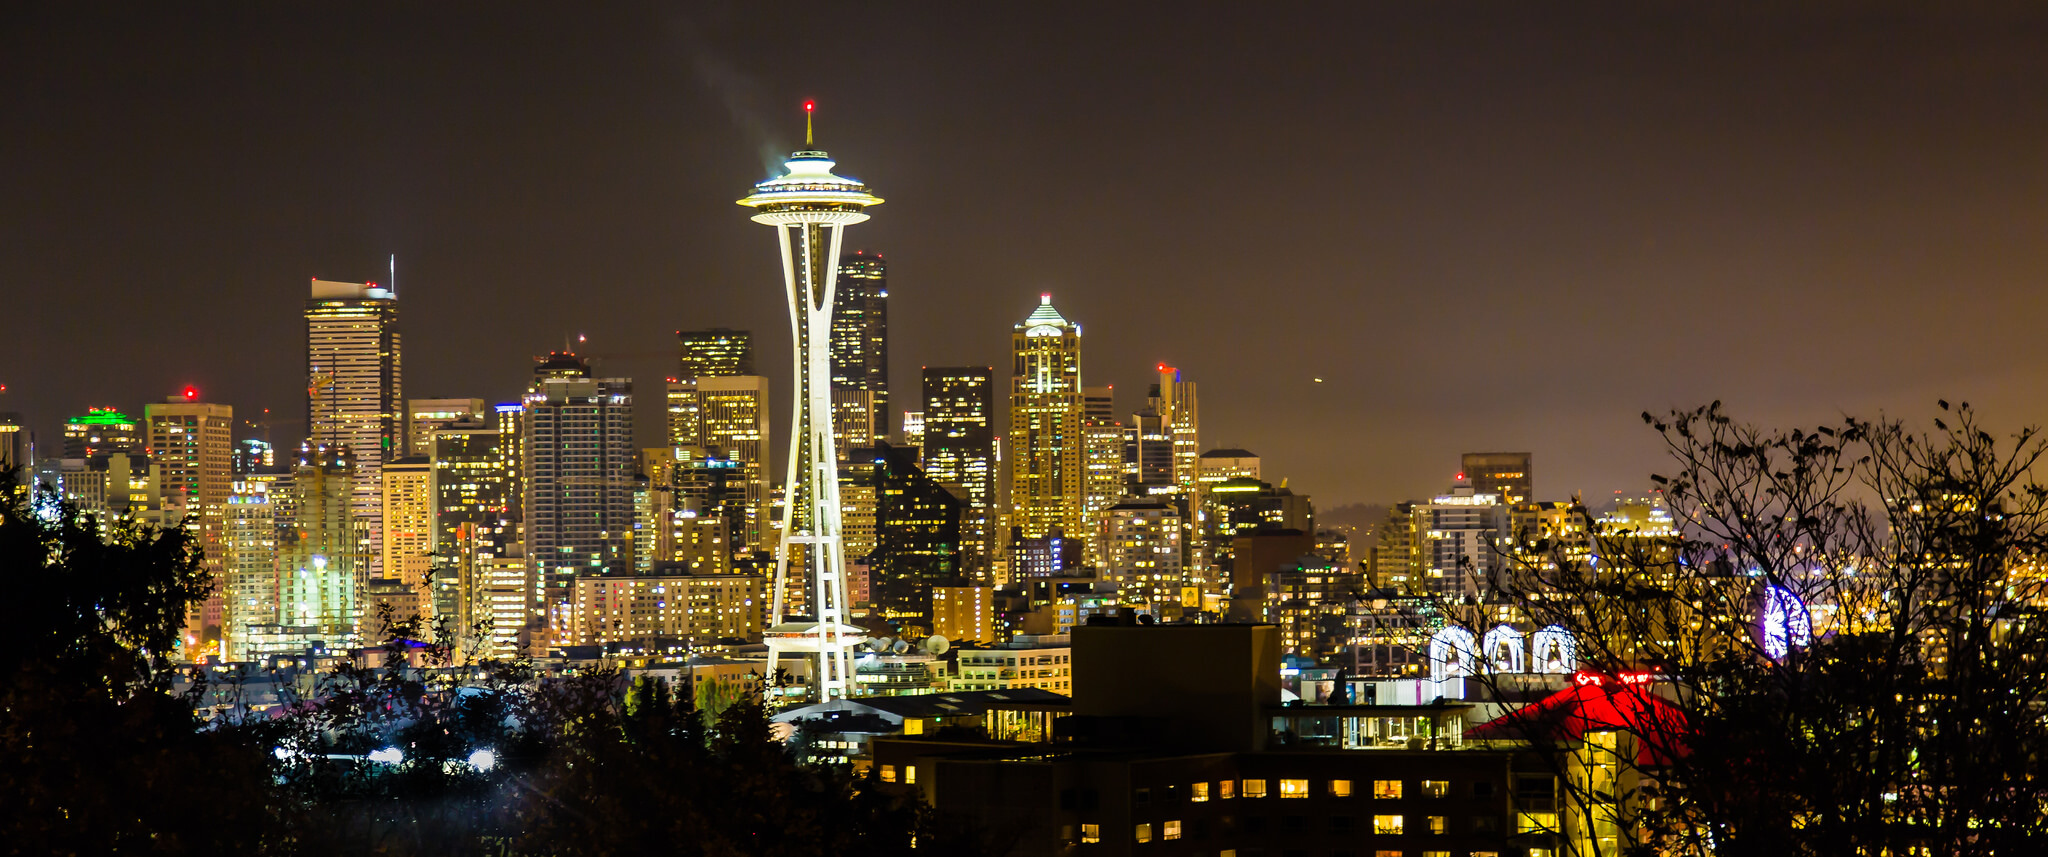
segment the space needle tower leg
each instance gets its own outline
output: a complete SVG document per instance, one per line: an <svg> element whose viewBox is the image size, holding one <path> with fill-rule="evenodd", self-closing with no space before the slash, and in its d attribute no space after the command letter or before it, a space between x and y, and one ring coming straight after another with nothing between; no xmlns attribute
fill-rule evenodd
<svg viewBox="0 0 2048 857"><path fill-rule="evenodd" d="M786 487L787 505L778 554L767 637L771 680L785 651L816 655L812 677L818 702L849 696L855 688L850 650L865 640L860 628L849 625L836 453L832 429L829 337L843 227L869 219L864 208L883 202L858 181L831 173L834 164L824 152L808 148L791 154L782 176L760 183L739 203L755 209L754 221L777 227L787 297L791 308L795 387ZM786 594L793 561L799 555L808 617L793 616Z"/></svg>

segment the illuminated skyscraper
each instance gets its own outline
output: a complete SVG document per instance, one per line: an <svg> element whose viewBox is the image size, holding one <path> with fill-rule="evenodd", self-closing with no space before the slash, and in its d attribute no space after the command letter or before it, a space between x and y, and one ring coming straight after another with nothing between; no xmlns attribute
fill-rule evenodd
<svg viewBox="0 0 2048 857"><path fill-rule="evenodd" d="M677 331L679 354L677 379L685 381L705 377L755 375L750 331L722 328Z"/></svg>
<svg viewBox="0 0 2048 857"><path fill-rule="evenodd" d="M433 539L431 550L436 575L433 605L434 616L447 618L452 628L461 631L466 649L483 648L467 638L470 627L491 615L485 594L486 575L494 561L517 554L520 495L519 425L514 419L509 426L495 420L464 420L433 431ZM528 615L513 617L507 632L516 635L533 620L534 592L525 593ZM499 405L517 416L519 406ZM503 593L516 601L519 593Z"/></svg>
<svg viewBox="0 0 2048 857"><path fill-rule="evenodd" d="M1084 450L1084 502L1091 538L1087 539L1090 562L1102 565L1107 557L1103 513L1127 496L1124 478L1125 426L1114 418L1115 409L1112 387L1084 387L1084 413L1082 427Z"/></svg>
<svg viewBox="0 0 2048 857"><path fill-rule="evenodd" d="M433 450L432 432L438 428L463 420L484 418L489 412L484 400L477 398L408 399L406 423L407 451L403 454L424 457L431 456Z"/></svg>
<svg viewBox="0 0 2048 857"><path fill-rule="evenodd" d="M357 528L355 568L372 576L381 576L382 502L382 464L402 454L405 438L398 303L393 291L370 284L313 280L305 310L307 328L308 436L314 445L347 446L354 466L350 497L352 525Z"/></svg>
<svg viewBox="0 0 2048 857"><path fill-rule="evenodd" d="M524 432L525 522L527 554L541 590L540 598L552 640L559 642L568 629L575 576L627 568L635 520L633 496L637 466L633 442L631 381L623 378L592 378L589 363L572 353L557 353L544 357L536 369L536 382L525 398Z"/></svg>
<svg viewBox="0 0 2048 857"><path fill-rule="evenodd" d="M1084 438L1082 432L1084 405L1080 371L1081 327L1065 319L1052 305L1049 293L1025 321L1014 326L1009 433L1011 526L1028 538L1044 537L1056 529L1070 535L1086 533Z"/></svg>
<svg viewBox="0 0 2048 857"><path fill-rule="evenodd" d="M1192 495L1199 495L1199 423L1196 383L1182 379L1178 369L1161 363L1158 367L1159 379L1152 396L1152 406L1159 415L1171 438L1173 484L1180 493ZM1191 506L1199 504L1199 496Z"/></svg>
<svg viewBox="0 0 2048 857"><path fill-rule="evenodd" d="M1465 453L1461 460L1461 470L1470 481L1476 494L1494 494L1508 513L1510 535L1518 538L1537 528L1540 512L1533 490L1532 454L1525 452L1493 452L1489 453Z"/></svg>
<svg viewBox="0 0 2048 857"><path fill-rule="evenodd" d="M64 428L63 458L88 459L116 452L142 454L146 444L143 431L135 420L117 409L109 408L90 408L87 414L66 420Z"/></svg>
<svg viewBox="0 0 2048 857"><path fill-rule="evenodd" d="M289 473L250 474L234 483L225 518L227 556L223 596L223 635L225 652L230 661L250 658L249 642L254 626L277 624L280 614L280 537L290 532L291 504L287 496L293 489Z"/></svg>
<svg viewBox="0 0 2048 857"><path fill-rule="evenodd" d="M880 254L859 250L840 256L838 281L833 303L830 343L832 386L836 397L844 391L864 391L870 394L865 422L870 436L860 439L841 429L853 445L864 446L889 434L888 298L886 262Z"/></svg>
<svg viewBox="0 0 2048 857"><path fill-rule="evenodd" d="M922 374L922 433L908 440L922 445L923 470L931 479L950 488L964 502L960 537L963 569L970 578L984 582L991 580L991 561L996 550L995 535L997 462L994 440L995 419L992 367L926 367Z"/></svg>
<svg viewBox="0 0 2048 857"><path fill-rule="evenodd" d="M435 501L433 483L434 470L432 460L423 456L409 456L387 462L382 475L386 532L382 547L385 578L398 581L407 593L419 593L427 582L433 565L431 554L433 540Z"/></svg>
<svg viewBox="0 0 2048 857"><path fill-rule="evenodd" d="M701 378L695 386L698 429L694 439L674 445L701 447L727 462L738 471L732 485L739 491L740 508L732 538L734 551L769 551L773 535L769 473L770 437L770 385L767 377L749 375Z"/></svg>
<svg viewBox="0 0 2048 857"><path fill-rule="evenodd" d="M151 462L161 468L159 486L167 524L193 521L193 530L199 535L206 566L215 578L215 590L187 623L188 644L198 644L207 633L217 634L223 620L219 584L224 578L227 547L225 540L225 514L233 483L232 409L229 405L198 402L197 391L188 388L185 395L145 407Z"/></svg>
<svg viewBox="0 0 2048 857"><path fill-rule="evenodd" d="M832 428L831 335L843 227L869 219L864 209L883 202L858 181L832 174L834 163L823 151L807 150L792 153L781 176L761 182L739 203L754 210L753 220L776 228L795 336L794 407L787 482L790 499L771 599L768 667L772 673L782 651L815 652L818 658L813 685L818 702L845 696L854 690L850 649L862 639L859 630L845 623L849 606L840 529L837 464ZM792 622L784 611L790 561L799 550L809 589L810 621Z"/></svg>
<svg viewBox="0 0 2048 857"><path fill-rule="evenodd" d="M362 631L358 596L366 582L366 573L354 564L362 553L355 541L359 529L352 520L355 477L352 460L345 449L323 447L303 449L292 475L291 540L279 548L283 557L280 577L278 629L267 633L257 628L250 643L261 650L266 636L290 649L315 640L337 649L360 642Z"/></svg>
<svg viewBox="0 0 2048 857"><path fill-rule="evenodd" d="M960 523L965 503L917 466L915 450L883 443L863 452L862 458L870 458L870 485L875 498L875 549L865 556L871 575L871 599L884 618L923 632L930 632L934 586L963 584L959 572Z"/></svg>

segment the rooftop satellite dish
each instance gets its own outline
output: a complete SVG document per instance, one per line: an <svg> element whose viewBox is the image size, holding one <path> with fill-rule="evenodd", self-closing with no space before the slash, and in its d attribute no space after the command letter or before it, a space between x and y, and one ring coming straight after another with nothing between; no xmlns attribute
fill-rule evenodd
<svg viewBox="0 0 2048 857"><path fill-rule="evenodd" d="M922 647L927 653L935 656L942 655L950 649L950 642L943 636L934 634L922 640Z"/></svg>
<svg viewBox="0 0 2048 857"><path fill-rule="evenodd" d="M908 652L912 646L906 641L898 639L894 641L891 647L892 653L901 654Z"/></svg>

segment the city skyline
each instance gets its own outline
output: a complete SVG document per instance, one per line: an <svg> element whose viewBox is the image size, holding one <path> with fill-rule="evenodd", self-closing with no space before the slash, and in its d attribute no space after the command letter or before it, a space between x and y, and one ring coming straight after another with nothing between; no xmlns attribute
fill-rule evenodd
<svg viewBox="0 0 2048 857"><path fill-rule="evenodd" d="M1577 15L1484 17L1460 6L1347 12L1331 20L1163 21L1178 42L1230 51L1145 48L1157 71L1136 75L1092 58L1138 22L1115 10L1070 34L1037 19L1015 22L1023 53L970 18L863 18L886 61L842 72L769 44L744 58L725 48L756 23L736 9L686 18L637 6L589 12L555 35L524 32L516 11L479 25L458 12L393 10L340 22L280 9L225 20L169 11L115 22L75 13L27 16L7 33L5 67L26 84L9 152L35 168L6 178L18 324L0 351L0 410L23 411L47 450L65 418L107 405L132 413L189 385L242 415L298 413L305 384L292 360L305 279L380 280L391 252L406 286L407 395L515 399L530 358L581 332L605 373L656 385L673 363L673 330L723 326L772 333L785 321L743 225L728 222L726 186L795 146L794 103L818 98L821 143L892 187L894 214L854 243L891 259L892 388L911 390L921 366L998 365L1015 308L1046 291L1091 332L1088 383L1116 383L1119 413L1135 410L1150 366L1174 364L1207 387L1204 446L1249 448L1323 507L1433 497L1463 451L1512 448L1536 454L1539 498L1642 489L1661 458L1634 414L1717 399L1763 423L1813 422L1845 411L1923 414L1937 397L1980 402L2002 423L2047 422L2048 347L2019 327L2041 307L2034 289L2048 122L2027 94L2048 78L2039 13L1990 9L1964 15L1663 12L1590 5ZM63 295L155 316L107 349L63 347L98 324ZM977 179L1033 188L999 224L972 216ZM235 81L275 78L309 94L287 105ZM1306 180L1343 190L1345 209L1295 198ZM1151 209L1194 209L1201 184L1203 218L1162 227ZM787 376L786 352L769 346L760 373ZM520 51L547 58L529 71L501 58ZM508 145L473 154L484 135Z"/></svg>

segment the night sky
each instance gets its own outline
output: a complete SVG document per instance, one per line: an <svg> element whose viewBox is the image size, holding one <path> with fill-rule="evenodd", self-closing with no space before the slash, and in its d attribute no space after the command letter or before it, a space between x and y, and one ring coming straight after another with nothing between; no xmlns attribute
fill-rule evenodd
<svg viewBox="0 0 2048 857"><path fill-rule="evenodd" d="M888 200L848 240L889 258L896 401L914 408L919 365L1006 364L1010 329L1046 290L1084 330L1083 380L1116 385L1122 411L1139 408L1155 362L1172 362L1200 384L1204 447L1245 446L1321 505L1424 497L1445 487L1463 450L1533 450L1542 497L1641 489L1662 460L1638 412L1724 399L1738 417L1783 425L1856 412L1925 416L1936 397L1971 400L1999 427L2047 421L2048 12L2015 5L1872 13L1866 4L1779 10L1765 5L1348 3L1317 10L1211 4L741 4L417 3L12 5L0 13L0 321L0 410L23 411L50 449L63 417L97 404L134 410L189 383L239 411L304 415L303 303L309 278L382 281L396 252L408 396L516 397L536 355L581 332L608 373L637 379L649 443L677 327L751 327L779 395L788 394L788 323L772 235L732 202L802 140L801 101L817 99L820 145Z"/></svg>

